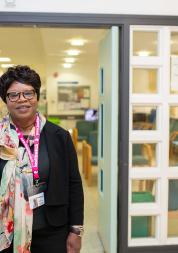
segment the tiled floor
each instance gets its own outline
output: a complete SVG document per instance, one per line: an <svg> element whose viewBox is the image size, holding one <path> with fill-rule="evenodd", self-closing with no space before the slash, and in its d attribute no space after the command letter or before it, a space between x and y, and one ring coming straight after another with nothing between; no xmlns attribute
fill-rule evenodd
<svg viewBox="0 0 178 253"><path fill-rule="evenodd" d="M88 187L86 184L85 180L83 177L82 172L81 174L84 188L85 206L85 232L83 237L82 248L81 253L104 253L103 247L101 241L100 241L97 227L98 221L98 202L97 181L97 170L96 166L93 170L92 186ZM81 153L81 149L80 144L78 150L78 155L80 171L81 171L82 167L81 168L82 160Z"/></svg>

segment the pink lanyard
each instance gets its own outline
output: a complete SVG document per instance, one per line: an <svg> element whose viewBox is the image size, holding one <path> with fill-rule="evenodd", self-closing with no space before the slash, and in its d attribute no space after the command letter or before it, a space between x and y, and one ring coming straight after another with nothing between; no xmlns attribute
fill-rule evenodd
<svg viewBox="0 0 178 253"><path fill-rule="evenodd" d="M25 139L23 135L17 127L16 126L16 131L18 135L19 139L23 144L28 154L32 168L33 176L36 183L37 185L39 180L39 179L38 162L39 147L40 133L40 122L39 117L40 116L36 115L35 124L35 128L34 145L34 154L32 154L32 153L29 146L27 141Z"/></svg>

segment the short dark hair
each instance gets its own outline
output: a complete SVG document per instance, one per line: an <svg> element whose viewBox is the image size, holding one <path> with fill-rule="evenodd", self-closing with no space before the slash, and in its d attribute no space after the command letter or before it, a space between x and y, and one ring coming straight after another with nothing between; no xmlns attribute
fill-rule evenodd
<svg viewBox="0 0 178 253"><path fill-rule="evenodd" d="M6 103L6 99L7 91L13 82L17 81L24 84L30 85L34 88L37 95L37 100L39 100L40 94L41 80L39 75L36 71L32 69L28 66L24 65L19 65L12 67L8 68L6 72L0 77L0 95L3 101Z"/></svg>

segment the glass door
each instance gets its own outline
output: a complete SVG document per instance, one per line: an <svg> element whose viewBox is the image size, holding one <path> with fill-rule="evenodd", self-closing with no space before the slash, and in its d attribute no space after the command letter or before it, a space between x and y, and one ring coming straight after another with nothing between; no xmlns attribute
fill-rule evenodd
<svg viewBox="0 0 178 253"><path fill-rule="evenodd" d="M107 34L102 40L100 44L99 58L100 72L99 113L99 144L98 148L99 154L98 158L99 174L99 233L103 243L106 252L111 253L117 253L117 203L118 185L117 181L118 173L118 89L119 91L118 80L119 36L119 28L114 26L109 29Z"/></svg>

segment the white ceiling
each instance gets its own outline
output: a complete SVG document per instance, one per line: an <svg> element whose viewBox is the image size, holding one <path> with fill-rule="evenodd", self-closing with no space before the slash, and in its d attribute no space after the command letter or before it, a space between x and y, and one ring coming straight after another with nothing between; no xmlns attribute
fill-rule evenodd
<svg viewBox="0 0 178 253"><path fill-rule="evenodd" d="M28 65L35 69L41 75L42 79L45 79L46 71L46 63L51 61L59 65L63 63L66 56L66 50L73 48L81 50L81 54L77 58L76 64L89 64L98 56L98 47L100 42L105 35L108 30L102 29L93 29L51 28L25 27L0 27L0 57L9 57L12 59L12 63L16 65L19 64L24 65ZM85 45L81 47L74 47L70 45L69 40L78 38L83 39L87 41ZM0 68L0 73L4 70Z"/></svg>

